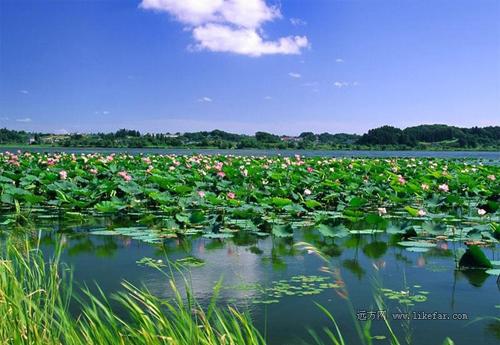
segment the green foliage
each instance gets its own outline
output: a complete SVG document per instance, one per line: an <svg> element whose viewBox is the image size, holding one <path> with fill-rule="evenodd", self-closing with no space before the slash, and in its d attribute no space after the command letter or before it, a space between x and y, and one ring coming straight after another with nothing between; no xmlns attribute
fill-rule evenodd
<svg viewBox="0 0 500 345"><path fill-rule="evenodd" d="M493 266L482 250L476 245L472 245L468 247L468 248L461 258L459 262L459 267L464 268L492 268Z"/></svg>
<svg viewBox="0 0 500 345"><path fill-rule="evenodd" d="M30 133L23 131L0 129L0 144L19 145L36 144L67 147L126 147L130 148L157 147L202 147L226 149L243 148L316 149L358 149L362 148L425 149L456 149L460 148L475 149L498 149L500 145L500 126L464 128L444 125L420 125L402 130L398 128L387 126L372 129L362 136L354 134L339 133L335 134L325 133L317 134L310 132L303 132L298 137L282 136L260 131L253 135L240 135L219 130L185 133L168 133L142 134L138 131L134 130L121 129L114 133L75 134L59 135L43 133Z"/></svg>
<svg viewBox="0 0 500 345"><path fill-rule="evenodd" d="M426 143L432 145L439 144L443 148L475 148L479 146L486 147L493 147L498 146L500 138L500 127L494 126L480 128L476 127L470 128L460 128L452 126L442 125L437 124L435 125L423 125L401 129L389 126L384 126L370 130L359 139L357 143L361 145L369 145L394 146L415 147L420 143ZM424 146L420 148L432 148L432 146Z"/></svg>
<svg viewBox="0 0 500 345"><path fill-rule="evenodd" d="M237 232L246 231L256 234L272 234L279 237L292 237L294 223L303 222L300 226L313 225L325 237L342 237L351 234L372 234L385 231L400 235L404 239L427 236L444 236L451 239L470 239L495 244L498 240L498 199L500 185L495 181L500 171L498 166L458 160L428 159L361 159L312 158L181 155L143 155L59 154L27 153L20 155L5 153L0 155L0 196L3 208L21 214L33 209L41 209L83 222L85 218L103 214L115 215L136 214L146 229L95 229L113 231L149 243L159 243L165 238L199 234L209 238L231 238ZM390 218L407 218L415 224L390 225ZM467 224L454 231L446 226L458 220L467 220ZM424 251L412 244L410 251ZM39 211L31 217L42 216ZM348 227L339 227L340 222Z"/></svg>
<svg viewBox="0 0 500 345"><path fill-rule="evenodd" d="M174 297L167 300L156 297L146 290L138 288L125 281L122 285L123 289L114 298L120 309L120 315L111 308L108 300L101 289L99 294L93 294L87 289L81 290L85 298L79 299L72 289L72 281L67 269L64 269L59 260L59 254L47 262L38 250L31 249L27 241L20 250L9 241L0 259L0 311L2 318L0 325L0 344L45 344L49 345L64 344L78 345L83 344L134 344L138 345L175 344L181 345L240 344L265 344L265 340L252 324L250 318L231 307L220 309L212 302L206 311L194 300L188 286L186 296L182 296L174 282L170 280L170 288ZM161 267L161 263L145 258L139 263L156 268ZM80 312L74 316L69 311L69 303L80 304ZM214 302L220 288L215 286Z"/></svg>

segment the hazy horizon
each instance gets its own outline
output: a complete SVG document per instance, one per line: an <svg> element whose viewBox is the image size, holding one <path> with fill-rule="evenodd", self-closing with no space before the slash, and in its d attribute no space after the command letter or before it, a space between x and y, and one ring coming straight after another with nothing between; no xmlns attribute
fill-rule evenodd
<svg viewBox="0 0 500 345"><path fill-rule="evenodd" d="M403 128L415 125L440 123L462 127L499 125L500 111L500 2L492 0L461 1L404 2L384 0L374 2L346 1L313 1L216 0L198 1L165 0L76 2L62 1L19 1L7 0L0 3L0 127L39 132L111 132L124 128L153 133L210 131L215 129L244 134L264 131L281 135L297 135L304 131L361 134L372 128L387 125Z"/></svg>

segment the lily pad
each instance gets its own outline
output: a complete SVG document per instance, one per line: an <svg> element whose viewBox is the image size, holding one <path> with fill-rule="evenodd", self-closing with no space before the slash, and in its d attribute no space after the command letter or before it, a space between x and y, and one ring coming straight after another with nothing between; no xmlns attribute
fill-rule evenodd
<svg viewBox="0 0 500 345"><path fill-rule="evenodd" d="M486 270L486 273L492 275L500 275L500 269L490 269Z"/></svg>
<svg viewBox="0 0 500 345"><path fill-rule="evenodd" d="M407 247L431 248L436 247L436 244L434 243L418 241L401 241L396 244Z"/></svg>

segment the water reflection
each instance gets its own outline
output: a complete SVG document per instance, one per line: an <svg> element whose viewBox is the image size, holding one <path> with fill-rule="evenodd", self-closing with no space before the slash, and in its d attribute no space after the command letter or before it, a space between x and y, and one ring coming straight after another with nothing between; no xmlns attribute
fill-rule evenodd
<svg viewBox="0 0 500 345"><path fill-rule="evenodd" d="M467 312L470 318L498 315L498 309L493 306L500 304L500 296L495 277L487 274L482 270L455 271L456 263L455 253L464 244L442 241L425 253L411 252L396 244L402 236L381 234L347 236L343 238L326 238L312 228L295 232L294 238L259 237L249 232L241 232L229 239L209 239L201 237L183 237L167 239L160 244L153 245L137 241L125 236L89 236L88 230L112 226L131 226L132 220L100 217L82 225L57 218L47 218L28 234L32 240L50 254L56 243L61 242L64 247L63 259L74 267L76 281L90 285L95 281L108 293L120 290L120 282L125 279L136 285L143 285L159 296L168 297L171 293L167 277L154 269L136 263L144 257L175 260L189 256L203 260L205 265L183 271L184 277L190 282L197 297L203 304L211 297L215 283L222 278L224 282L221 294L221 303L228 302L251 311L259 327L268 327L273 330L268 336L271 344L293 344L309 336L304 328L308 325L318 330L330 324L312 302L320 303L333 313L342 326L349 330L352 324L352 318L343 300L348 296L355 308L364 309L373 308L373 284L375 277L379 285L397 292L420 288L428 293L426 301L414 306L420 310L447 312ZM492 344L498 342L499 328L498 319L469 324L465 321L442 321L438 327L431 321L412 322L415 344L430 344L449 335L459 344L473 342L481 334L481 344ZM293 294L286 289L276 303L265 305L253 303L266 298L264 290L281 281L284 286L300 276L309 277L327 277L337 288L311 289L309 295ZM330 266L328 270L322 269L325 265L318 257L296 246L299 241L311 243L327 257ZM388 306L395 310L402 307L396 299L388 299ZM346 333L347 343L356 343L355 331ZM486 252L490 258L498 257L498 247L493 247ZM374 332L383 332L383 324L374 323ZM12 233L11 229L3 228L3 239L7 232ZM396 331L403 335L405 330L398 326ZM305 327L294 327L290 331L290 325L301 325ZM175 279L182 279L179 273Z"/></svg>

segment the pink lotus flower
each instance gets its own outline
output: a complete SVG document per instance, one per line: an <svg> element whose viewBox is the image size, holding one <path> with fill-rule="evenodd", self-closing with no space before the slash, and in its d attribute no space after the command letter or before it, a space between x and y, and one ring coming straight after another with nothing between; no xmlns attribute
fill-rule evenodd
<svg viewBox="0 0 500 345"><path fill-rule="evenodd" d="M401 184L405 184L406 182L405 178L400 175L398 177L398 182Z"/></svg>
<svg viewBox="0 0 500 345"><path fill-rule="evenodd" d="M222 178L226 177L225 176L225 173L223 171L219 171L217 174L217 176L221 177Z"/></svg>
<svg viewBox="0 0 500 345"><path fill-rule="evenodd" d="M478 209L477 211L478 215L482 216L486 214L487 213L486 210L482 209Z"/></svg>
<svg viewBox="0 0 500 345"><path fill-rule="evenodd" d="M387 213L387 212L386 208L382 207L383 208L379 208L377 209L380 216L381 216Z"/></svg>
<svg viewBox="0 0 500 345"><path fill-rule="evenodd" d="M228 198L231 199L235 199L236 196L235 193L232 192L228 192L227 195Z"/></svg>
<svg viewBox="0 0 500 345"><path fill-rule="evenodd" d="M204 198L205 196L205 192L203 191L198 191L197 193L199 197Z"/></svg>
<svg viewBox="0 0 500 345"><path fill-rule="evenodd" d="M492 181L495 181L496 180L496 176L494 175L488 175L487 178Z"/></svg>
<svg viewBox="0 0 500 345"><path fill-rule="evenodd" d="M93 168L89 170L90 173L94 175L96 175L98 173L97 169Z"/></svg>
<svg viewBox="0 0 500 345"><path fill-rule="evenodd" d="M18 160L18 156L16 155L11 155L8 162L12 165L19 167L20 165L19 161Z"/></svg>
<svg viewBox="0 0 500 345"><path fill-rule="evenodd" d="M126 171L122 171L117 174L122 177L126 182L130 181L132 178Z"/></svg>
<svg viewBox="0 0 500 345"><path fill-rule="evenodd" d="M151 171L155 168L151 165L146 169L146 173L151 173Z"/></svg>
<svg viewBox="0 0 500 345"><path fill-rule="evenodd" d="M438 186L438 188L440 191L447 192L449 191L449 188L447 184L442 184Z"/></svg>
<svg viewBox="0 0 500 345"><path fill-rule="evenodd" d="M311 173L315 170L311 167L307 167L307 171L310 173Z"/></svg>
<svg viewBox="0 0 500 345"><path fill-rule="evenodd" d="M312 193L312 191L308 189L305 189L304 191L304 195L311 195Z"/></svg>
<svg viewBox="0 0 500 345"><path fill-rule="evenodd" d="M424 210L420 209L417 214L418 214L418 216L422 217L426 215L426 212Z"/></svg>
<svg viewBox="0 0 500 345"><path fill-rule="evenodd" d="M67 178L67 172L65 170L61 170L59 173L59 176L61 180L66 180Z"/></svg>
<svg viewBox="0 0 500 345"><path fill-rule="evenodd" d="M217 162L215 166L214 167L216 170L221 171L223 167L223 163L221 162Z"/></svg>

